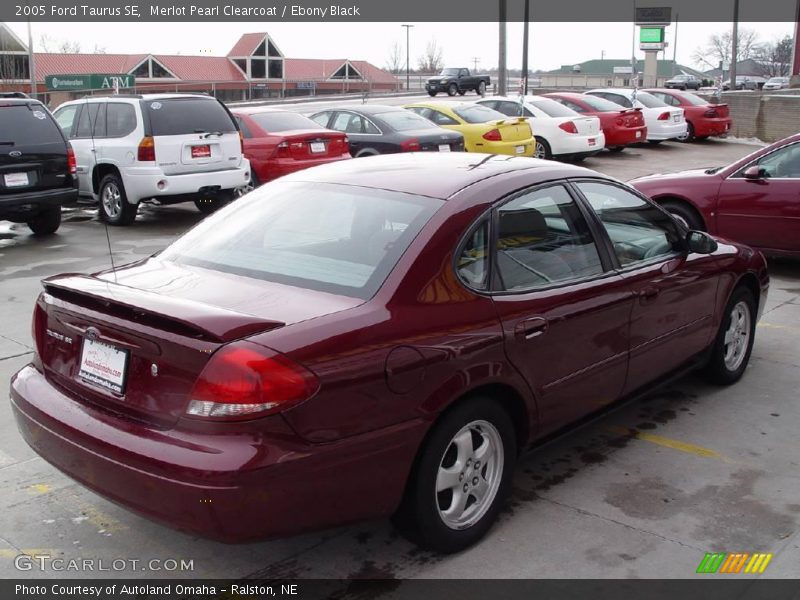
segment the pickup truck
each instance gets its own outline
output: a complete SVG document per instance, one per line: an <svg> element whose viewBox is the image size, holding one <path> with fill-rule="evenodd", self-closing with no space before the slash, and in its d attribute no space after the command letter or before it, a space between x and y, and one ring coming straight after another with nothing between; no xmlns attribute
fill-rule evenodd
<svg viewBox="0 0 800 600"><path fill-rule="evenodd" d="M446 92L449 96L460 95L464 95L467 91L472 90L482 96L486 93L486 89L490 84L490 75L471 75L470 70L466 68L445 68L438 76L428 79L425 88L428 93L431 97L436 96L440 92Z"/></svg>

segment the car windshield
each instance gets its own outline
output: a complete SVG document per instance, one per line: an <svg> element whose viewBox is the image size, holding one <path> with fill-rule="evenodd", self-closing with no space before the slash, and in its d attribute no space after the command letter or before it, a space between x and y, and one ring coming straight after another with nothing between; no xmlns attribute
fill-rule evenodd
<svg viewBox="0 0 800 600"><path fill-rule="evenodd" d="M220 102L212 98L193 97L183 98L161 98L143 101L151 125L152 135L156 136L165 135L182 135L194 133L209 132L232 133L237 131L235 123Z"/></svg>
<svg viewBox="0 0 800 600"><path fill-rule="evenodd" d="M527 103L532 105L551 117L574 117L578 115L575 111L554 100L547 98L533 97L525 99Z"/></svg>
<svg viewBox="0 0 800 600"><path fill-rule="evenodd" d="M710 104L709 100L696 95L691 93L687 93L683 92L680 97L682 97L691 104L697 106L704 106Z"/></svg>
<svg viewBox="0 0 800 600"><path fill-rule="evenodd" d="M648 108L658 108L665 107L669 106L669 105L646 92L639 91L636 95L636 99L644 106Z"/></svg>
<svg viewBox="0 0 800 600"><path fill-rule="evenodd" d="M440 76L457 76L459 72L459 68L446 68L441 71Z"/></svg>
<svg viewBox="0 0 800 600"><path fill-rule="evenodd" d="M375 115L395 131L403 131L429 129L439 129L428 120L408 110L401 109L397 111L388 111Z"/></svg>
<svg viewBox="0 0 800 600"><path fill-rule="evenodd" d="M477 105L467 105L457 108L452 111L468 123L472 124L498 120L504 120L508 118L506 115L488 107L475 104Z"/></svg>
<svg viewBox="0 0 800 600"><path fill-rule="evenodd" d="M374 295L406 249L443 201L404 193L337 184L277 181L265 185L203 221L166 249L161 256L164 260L300 287L365 299Z"/></svg>
<svg viewBox="0 0 800 600"><path fill-rule="evenodd" d="M251 114L248 116L266 132L280 132L293 130L314 129L325 129L318 124L305 116L287 111L276 111Z"/></svg>

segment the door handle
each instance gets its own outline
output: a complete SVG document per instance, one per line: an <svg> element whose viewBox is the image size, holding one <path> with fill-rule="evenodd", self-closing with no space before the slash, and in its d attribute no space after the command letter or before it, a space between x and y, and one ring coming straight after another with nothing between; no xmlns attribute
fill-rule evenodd
<svg viewBox="0 0 800 600"><path fill-rule="evenodd" d="M659 295L660 291L659 287L652 286L648 286L643 288L639 291L640 303L646 303L654 299Z"/></svg>
<svg viewBox="0 0 800 600"><path fill-rule="evenodd" d="M546 318L540 317L534 317L519 322L515 327L515 336L521 340L529 340L541 336L547 331L549 324Z"/></svg>

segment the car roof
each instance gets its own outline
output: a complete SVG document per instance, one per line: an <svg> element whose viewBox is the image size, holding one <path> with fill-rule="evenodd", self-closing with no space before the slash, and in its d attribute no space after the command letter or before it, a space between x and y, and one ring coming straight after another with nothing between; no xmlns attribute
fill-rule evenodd
<svg viewBox="0 0 800 600"><path fill-rule="evenodd" d="M472 106L476 103L464 102L432 101L423 101L421 102L412 102L403 106L412 106L433 108L440 109L452 110L456 108L462 108Z"/></svg>
<svg viewBox="0 0 800 600"><path fill-rule="evenodd" d="M152 100L175 99L193 98L200 99L206 99L216 101L215 98L206 94L182 93L152 93L148 94L117 94L105 96L89 96L65 102L61 105L90 102L97 102L125 100Z"/></svg>
<svg viewBox="0 0 800 600"><path fill-rule="evenodd" d="M17 105L25 105L34 104L44 106L40 101L32 98L26 97L22 98L18 97L0 97L0 106Z"/></svg>
<svg viewBox="0 0 800 600"><path fill-rule="evenodd" d="M281 107L259 106L230 106L230 111L234 114L243 114L248 115L266 113L282 113L293 112ZM301 113L294 113L302 116Z"/></svg>
<svg viewBox="0 0 800 600"><path fill-rule="evenodd" d="M300 181L322 183L332 183L389 190L442 199L447 199L457 192L482 180L507 173L528 170L541 176L540 181L561 177L598 176L594 172L582 167L524 157L459 152L445 153L415 153L382 155L336 162L297 172L283 177L281 181Z"/></svg>
<svg viewBox="0 0 800 600"><path fill-rule="evenodd" d="M587 90L587 93L596 92L607 92L616 93L624 95L630 95L634 90L631 88L594 88L596 89Z"/></svg>

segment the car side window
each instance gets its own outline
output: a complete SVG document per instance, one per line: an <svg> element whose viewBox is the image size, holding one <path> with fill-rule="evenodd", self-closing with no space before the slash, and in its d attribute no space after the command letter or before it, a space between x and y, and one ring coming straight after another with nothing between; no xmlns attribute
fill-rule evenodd
<svg viewBox="0 0 800 600"><path fill-rule="evenodd" d="M369 134L381 134L380 129L371 121L367 118L363 117L360 117L361 121L362 132Z"/></svg>
<svg viewBox="0 0 800 600"><path fill-rule="evenodd" d="M438 125L458 125L458 122L454 119L443 113L437 110L432 109L427 117L430 120L434 123Z"/></svg>
<svg viewBox="0 0 800 600"><path fill-rule="evenodd" d="M99 107L99 103L88 103L84 105L78 118L78 122L74 137L77 138L88 138L92 137L93 131L97 120L97 116Z"/></svg>
<svg viewBox="0 0 800 600"><path fill-rule="evenodd" d="M54 115L56 121L67 139L71 136L73 125L79 106L77 105L72 105L70 106L66 106L57 110Z"/></svg>
<svg viewBox="0 0 800 600"><path fill-rule="evenodd" d="M344 132L348 132L348 126L350 125L353 115L350 113L337 113L334 119L331 128L337 131ZM360 129L354 133L360 133Z"/></svg>
<svg viewBox="0 0 800 600"><path fill-rule="evenodd" d="M800 143L795 143L779 149L765 156L760 158L754 163L748 166L757 165L764 170L767 177L772 178L788 178L795 179L800 178ZM741 171L736 175L741 177Z"/></svg>
<svg viewBox="0 0 800 600"><path fill-rule="evenodd" d="M601 221L612 243L619 262L623 267L643 261L669 256L681 250L683 236L676 223L668 214L629 191L614 185L595 182L578 182L577 186Z"/></svg>
<svg viewBox="0 0 800 600"><path fill-rule="evenodd" d="M489 242L488 238L489 232L488 220L484 219L474 230L463 245L459 253L456 263L456 270L459 278L469 287L479 290L486 290L488 286Z"/></svg>
<svg viewBox="0 0 800 600"><path fill-rule="evenodd" d="M102 138L107 136L107 103L101 103L97 105L99 106L93 130L93 136L96 138Z"/></svg>
<svg viewBox="0 0 800 600"><path fill-rule="evenodd" d="M514 117L518 117L523 115L523 107L518 103L505 101L498 102L496 110L507 116Z"/></svg>
<svg viewBox="0 0 800 600"><path fill-rule="evenodd" d="M497 209L497 234L496 249L498 276L504 290L512 291L527 290L548 286L552 284L601 274L603 270L599 253L589 228L578 206L563 186L556 185L531 191L525 193Z"/></svg>
<svg viewBox="0 0 800 600"><path fill-rule="evenodd" d="M134 108L131 104L115 102L109 102L107 105L106 114L107 126L107 137L123 137L133 132L136 128L137 124L136 113Z"/></svg>
<svg viewBox="0 0 800 600"><path fill-rule="evenodd" d="M331 113L329 112L322 112L311 117L312 120L323 127L328 127L328 123L330 119Z"/></svg>

